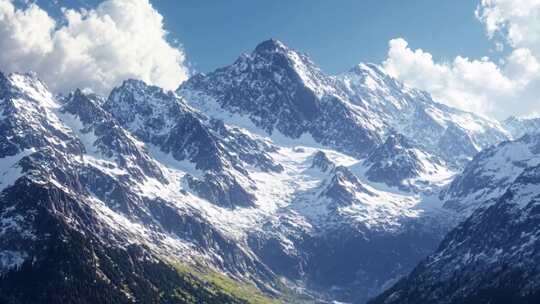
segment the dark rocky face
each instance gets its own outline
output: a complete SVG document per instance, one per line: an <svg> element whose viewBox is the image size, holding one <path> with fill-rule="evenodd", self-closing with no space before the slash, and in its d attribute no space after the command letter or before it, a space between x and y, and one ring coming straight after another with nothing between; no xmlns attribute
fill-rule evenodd
<svg viewBox="0 0 540 304"><path fill-rule="evenodd" d="M356 155L363 155L380 141L378 135L362 126L354 117L354 110L340 100L332 97L324 98L307 85L306 81L325 86L332 86L333 80L325 75L304 55L294 52L279 42L270 40L259 45L251 55L242 56L230 67L220 69L208 75L194 77L180 87L179 91L200 91L213 97L225 109L232 112L249 115L256 125L270 133L276 130L289 137L296 138L307 132L322 144L335 147L342 151Z"/></svg>
<svg viewBox="0 0 540 304"><path fill-rule="evenodd" d="M37 100L15 86L11 80L5 80L9 86L9 95L4 90L2 130L6 136L2 160L13 159L3 170L8 170L2 177L0 201L0 301L8 303L74 301L128 303L134 298L144 301L173 301L179 293L211 303L241 303L241 300L204 286L196 277L188 279L163 260L161 249L136 245L141 240L162 239L167 236L188 241L201 253L222 250L228 252L219 266L233 273L249 272L269 282L273 280L271 273L198 214L185 213L175 207L175 203L164 199L148 199L135 189L152 178L166 185L168 181L157 162L148 153L144 146L108 112L101 107L103 101L98 97L77 91L62 100ZM18 174L19 178L12 181L5 178L5 174ZM129 225L140 225L138 231L132 230ZM45 89L38 83L33 84L38 90ZM153 235L141 236L141 229ZM33 79L21 78L30 83Z"/></svg>
<svg viewBox="0 0 540 304"><path fill-rule="evenodd" d="M139 140L152 143L160 148L163 152L171 154L176 160L181 161L187 160L196 164L196 169L208 172L203 179L191 177L188 181L188 185L203 198L218 205L234 208L240 206L253 206L255 197L239 183L231 170L250 179L244 168L245 164L251 165L266 170L280 172L281 165L274 163L267 153L276 149L270 145L253 139L238 130L232 129L219 121L210 119L201 114L188 108L184 101L169 93L137 81L127 81L120 87L114 90L104 106L123 126L135 134Z"/></svg>
<svg viewBox="0 0 540 304"><path fill-rule="evenodd" d="M447 235L437 251L417 266L411 274L370 303L424 303L434 301L441 303L532 303L540 299L538 285L540 274L536 263L540 246L537 238L539 227L538 216L540 197L540 166L527 167L508 187L506 191L491 204L484 208L480 208L465 221Z"/></svg>
<svg viewBox="0 0 540 304"><path fill-rule="evenodd" d="M385 143L371 152L366 161L366 166L369 167L366 175L369 179L378 182L386 182L390 185L399 187L405 179L418 177L424 169L421 161L414 152L413 147L403 135L390 135Z"/></svg>

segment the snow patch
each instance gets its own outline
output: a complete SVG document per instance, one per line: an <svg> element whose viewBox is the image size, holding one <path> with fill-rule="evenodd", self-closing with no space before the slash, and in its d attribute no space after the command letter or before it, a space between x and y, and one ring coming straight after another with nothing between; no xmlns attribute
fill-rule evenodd
<svg viewBox="0 0 540 304"><path fill-rule="evenodd" d="M0 192L9 186L13 185L17 179L23 176L22 168L18 165L19 161L25 157L35 152L35 149L27 149L15 155L11 156L7 156L3 158L0 158Z"/></svg>

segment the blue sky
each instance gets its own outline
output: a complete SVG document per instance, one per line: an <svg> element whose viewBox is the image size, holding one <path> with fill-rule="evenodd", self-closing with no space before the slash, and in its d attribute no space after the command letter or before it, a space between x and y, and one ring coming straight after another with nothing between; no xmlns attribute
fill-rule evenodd
<svg viewBox="0 0 540 304"><path fill-rule="evenodd" d="M411 46L427 49L439 60L451 60L457 55L464 55L475 58L489 54L493 44L485 38L484 29L473 13L479 1L467 0L410 0L406 1L382 0L365 0L315 1L311 0L275 1L234 0L230 1L173 0L152 0L154 7L163 15L170 39L178 39L184 47L191 68L205 73L230 63L241 53L251 51L256 44L270 37L280 39L293 48L306 52L328 73L337 73L345 71L359 62L380 62L385 59L390 38L405 37ZM58 1L60 5L70 7L95 6L98 1L69 0L71 1Z"/></svg>

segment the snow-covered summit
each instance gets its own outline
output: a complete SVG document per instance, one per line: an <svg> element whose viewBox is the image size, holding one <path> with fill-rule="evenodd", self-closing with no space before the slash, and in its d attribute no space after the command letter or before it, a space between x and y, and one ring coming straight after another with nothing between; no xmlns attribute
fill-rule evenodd
<svg viewBox="0 0 540 304"><path fill-rule="evenodd" d="M398 132L430 153L436 155L455 165L460 166L482 149L505 140L509 138L509 134L498 122L467 112L452 108L434 101L428 93L415 89L407 87L386 73L381 67L371 64L360 64L348 72L337 76L338 85L345 94L346 98L362 116L368 118L366 124L384 137L388 134ZM456 153L448 153L452 142L458 142L462 145L472 147Z"/></svg>
<svg viewBox="0 0 540 304"><path fill-rule="evenodd" d="M365 118L359 116L348 103L343 102L335 92L334 80L321 72L307 56L291 49L276 41L270 40L261 44L249 55L240 57L235 63L207 75L196 76L181 85L177 93L185 98L190 105L205 110L206 115L223 117L223 111L241 118L237 120L249 120L257 128L269 134L280 133L289 138L296 139L304 135L310 136L318 143L336 148L349 154L360 156L365 154L381 141L380 136L364 126Z"/></svg>
<svg viewBox="0 0 540 304"><path fill-rule="evenodd" d="M336 148L345 153L358 156L366 156L372 148L382 143L390 132L400 133L419 146L459 167L480 150L509 138L508 132L497 122L437 103L425 92L407 87L387 74L381 67L371 64L359 64L346 73L336 76L325 75L307 55L298 52L275 40L268 40L257 46L253 52L240 57L235 63L207 75L197 75L180 86L177 92L190 104L205 111L208 115L223 117L223 111L240 117L242 121L247 120L268 133L279 132L290 138L297 138L307 133L320 144ZM465 149L459 154L446 152L452 139L472 148Z"/></svg>

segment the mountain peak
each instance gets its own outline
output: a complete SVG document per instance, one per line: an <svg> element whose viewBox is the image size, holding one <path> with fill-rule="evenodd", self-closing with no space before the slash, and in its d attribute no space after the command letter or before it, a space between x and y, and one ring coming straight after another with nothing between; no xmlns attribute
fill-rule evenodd
<svg viewBox="0 0 540 304"><path fill-rule="evenodd" d="M150 101L149 99L169 100L174 99L173 93L156 86L148 84L142 80L134 79L129 79L124 81L121 85L113 89L110 94L108 99L112 102L117 102L121 100L126 100L132 103L147 103ZM130 98L125 98L128 94Z"/></svg>
<svg viewBox="0 0 540 304"><path fill-rule="evenodd" d="M270 39L262 42L256 46L255 51L256 53L267 52L275 52L284 51L288 50L288 48L285 44L278 40L273 38Z"/></svg>
<svg viewBox="0 0 540 304"><path fill-rule="evenodd" d="M11 83L14 86L20 89L25 90L31 87L39 87L44 90L48 90L47 86L38 76L35 72L30 71L25 73L19 73L15 72L8 74L7 78Z"/></svg>
<svg viewBox="0 0 540 304"><path fill-rule="evenodd" d="M39 79L35 73L29 72L31 73L11 73L6 77L0 79L0 90L2 91L0 97L4 98L4 97L9 95L24 99L26 102L30 101L35 104L49 108L54 108L58 107L58 103L56 101L54 96L45 83Z"/></svg>
<svg viewBox="0 0 540 304"><path fill-rule="evenodd" d="M105 101L105 99L101 96L90 91L84 90L86 89L80 89L78 88L68 94L65 98L66 101L70 101L79 100L89 101L98 105L102 105Z"/></svg>
<svg viewBox="0 0 540 304"><path fill-rule="evenodd" d="M124 80L120 86L118 87L120 88L124 88L124 89L128 88L139 89L144 89L152 86L143 81L144 80L129 78L131 79Z"/></svg>
<svg viewBox="0 0 540 304"><path fill-rule="evenodd" d="M144 80L131 78L125 80L118 86L113 89L110 95L114 95L113 92L117 91L129 92L133 93L134 92L146 93L164 95L172 95L173 93L158 86L147 83Z"/></svg>
<svg viewBox="0 0 540 304"><path fill-rule="evenodd" d="M371 63L360 63L338 77L348 85L350 90L351 90L356 94L368 91L386 90L384 88L389 88L397 92L405 92L403 84L391 76L379 65Z"/></svg>
<svg viewBox="0 0 540 304"><path fill-rule="evenodd" d="M240 57L240 61L244 59L257 61L261 60L268 64L269 63L274 66L279 66L285 68L289 68L300 74L309 74L316 71L316 77L323 77L323 76L319 69L307 54L300 52L289 47L280 41L275 39L271 39L262 42L257 46L250 56Z"/></svg>
<svg viewBox="0 0 540 304"><path fill-rule="evenodd" d="M373 73L385 75L386 77L386 74L383 69L379 66L375 64L371 63L359 63L359 64L350 69L349 72L359 74L369 74Z"/></svg>

